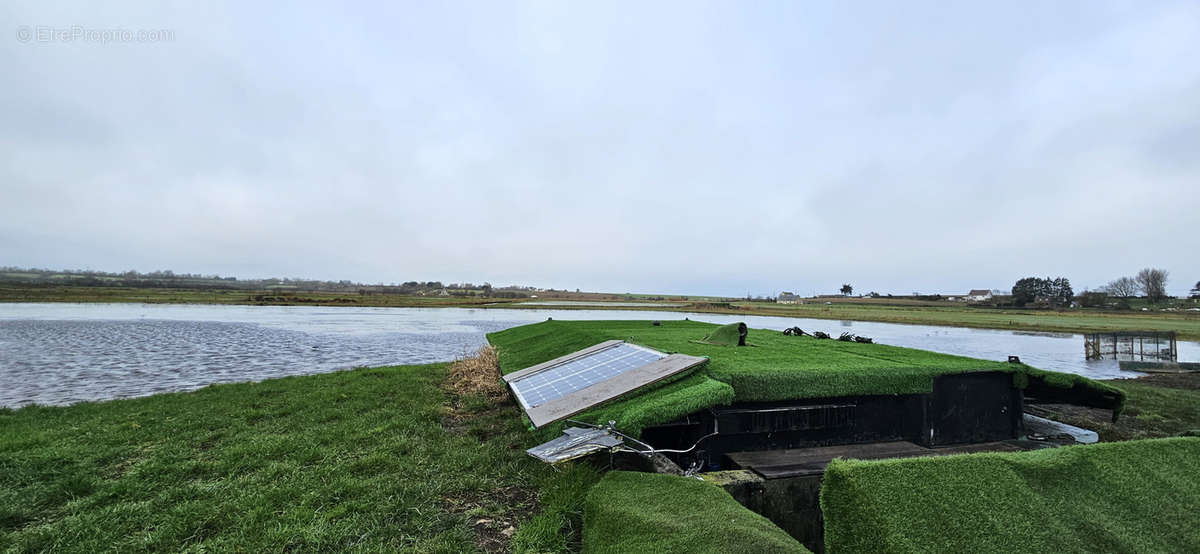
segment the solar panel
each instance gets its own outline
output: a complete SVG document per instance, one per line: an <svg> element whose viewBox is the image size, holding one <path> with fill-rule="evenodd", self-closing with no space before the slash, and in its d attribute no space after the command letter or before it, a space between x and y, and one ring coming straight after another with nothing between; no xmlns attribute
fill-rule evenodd
<svg viewBox="0 0 1200 554"><path fill-rule="evenodd" d="M705 362L707 359L679 354L669 355L646 347L613 340L504 376L513 393L537 427L567 417L592 406Z"/></svg>
<svg viewBox="0 0 1200 554"><path fill-rule="evenodd" d="M514 386L523 404L528 407L535 407L630 370L664 358L666 354L626 343L621 343L612 347L564 363L517 381Z"/></svg>

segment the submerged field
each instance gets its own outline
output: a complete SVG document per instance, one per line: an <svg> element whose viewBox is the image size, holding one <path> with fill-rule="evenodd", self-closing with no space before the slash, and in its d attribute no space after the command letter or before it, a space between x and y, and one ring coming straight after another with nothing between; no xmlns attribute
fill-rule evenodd
<svg viewBox="0 0 1200 554"><path fill-rule="evenodd" d="M446 366L439 364L366 369L206 388L200 391L54 408L0 409L0 551L30 551L329 550L441 552L487 551L560 552L579 550L587 493L602 471L582 462L557 472L523 454L536 440L522 425L517 407L475 395L460 396L444 389ZM1200 428L1193 406L1200 405L1200 390L1128 385L1127 413L1156 415L1138 422L1146 436L1174 435L1181 428Z"/></svg>
<svg viewBox="0 0 1200 554"><path fill-rule="evenodd" d="M971 327L978 328L1080 333L1125 330L1152 331L1175 331L1182 340L1200 340L1200 312L1178 311L1171 312L1153 311L1108 311L1076 309L1062 311L982 308L977 308L959 304L943 303L939 305L891 305L873 302L842 301L827 305L818 302L801 305L762 304L758 303L738 304L739 307L752 306L752 313L766 315L895 323ZM1200 303L1187 301L1191 307L1200 307Z"/></svg>
<svg viewBox="0 0 1200 554"><path fill-rule="evenodd" d="M715 302L708 297L667 298L671 306L664 306L645 295L615 295L556 293L537 299L612 300L635 300L612 304L611 309L622 309L775 316L1034 331L1083 333L1122 330L1176 331L1182 340L1200 340L1200 312L1186 311L1186 307L1200 307L1200 301L1180 300L1175 302L1183 311L1147 311L1066 310L1062 311L979 308L957 303L875 299L831 299L828 305L821 301L792 305L758 302ZM0 283L0 302L114 302L257 305L305 305L383 307L476 307L538 309L547 306L522 303L522 299L470 297L411 296L395 294L361 294L351 293L148 288L86 286L36 286ZM601 301L583 306L555 305L554 309L606 309ZM645 307L636 306L637 300L646 300Z"/></svg>
<svg viewBox="0 0 1200 554"><path fill-rule="evenodd" d="M181 304L360 306L367 307L451 307L510 302L510 300L475 297L414 296L391 294L363 294L344 292L300 292L269 290L235 290L134 287L65 286L36 286L0 284L0 302L59 302Z"/></svg>

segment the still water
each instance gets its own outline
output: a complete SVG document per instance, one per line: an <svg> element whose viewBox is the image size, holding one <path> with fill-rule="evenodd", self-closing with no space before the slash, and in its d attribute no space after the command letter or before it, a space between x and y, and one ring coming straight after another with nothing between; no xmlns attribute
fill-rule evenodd
<svg viewBox="0 0 1200 554"><path fill-rule="evenodd" d="M1001 361L1011 354L1036 367L1102 378L1137 376L1118 369L1115 361L1085 361L1082 335L1019 332L931 326L753 316L640 311L527 309L300 307L107 304L54 304L0 304L0 406L13 407L29 404L64 404L196 389L206 385L335 371L352 367L448 361L484 345L486 333L545 319L690 319L718 323L744 321L752 328L779 330L793 325L837 335L846 331L875 338L876 342ZM1200 360L1200 343L1180 341L1179 361Z"/></svg>

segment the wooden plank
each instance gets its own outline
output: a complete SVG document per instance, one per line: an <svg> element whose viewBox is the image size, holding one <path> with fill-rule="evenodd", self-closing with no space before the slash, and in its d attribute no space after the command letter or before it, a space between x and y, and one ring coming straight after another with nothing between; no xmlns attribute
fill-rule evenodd
<svg viewBox="0 0 1200 554"><path fill-rule="evenodd" d="M503 378L506 383L510 383L514 380L519 379L560 364L565 363L578 358L584 357L596 352L624 343L622 340L609 340L587 348L514 372L504 375Z"/></svg>
<svg viewBox="0 0 1200 554"><path fill-rule="evenodd" d="M612 400L626 393L672 376L707 362L708 358L691 356L683 354L673 354L638 368L623 373L525 411L536 428L571 416L593 407Z"/></svg>
<svg viewBox="0 0 1200 554"><path fill-rule="evenodd" d="M894 441L879 443L842 445L801 449L773 450L731 453L726 456L740 467L753 470L766 478L819 474L823 472L828 463L835 458L876 459L917 456L931 450L908 441Z"/></svg>

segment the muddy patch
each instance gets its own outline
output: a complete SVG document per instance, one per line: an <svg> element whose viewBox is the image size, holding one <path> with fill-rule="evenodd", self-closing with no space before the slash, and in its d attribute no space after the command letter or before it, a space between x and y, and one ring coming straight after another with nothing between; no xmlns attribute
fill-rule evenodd
<svg viewBox="0 0 1200 554"><path fill-rule="evenodd" d="M492 553L510 552L511 540L519 524L536 511L539 500L536 489L514 486L485 491L467 491L443 497L442 502L446 510L452 513L464 515L474 534L477 547L482 551Z"/></svg>
<svg viewBox="0 0 1200 554"><path fill-rule="evenodd" d="M1190 373L1173 373L1151 374L1130 381L1135 383L1151 385L1160 387L1181 389L1188 390L1200 390L1200 372L1192 372ZM1113 384L1119 387L1123 380L1113 381Z"/></svg>

